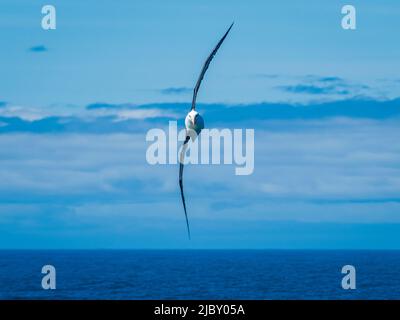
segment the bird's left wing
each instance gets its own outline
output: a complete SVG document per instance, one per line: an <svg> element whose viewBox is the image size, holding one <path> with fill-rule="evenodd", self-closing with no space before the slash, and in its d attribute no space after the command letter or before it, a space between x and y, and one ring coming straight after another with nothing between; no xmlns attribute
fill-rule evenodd
<svg viewBox="0 0 400 320"><path fill-rule="evenodd" d="M189 239L191 238L190 233L190 229L189 224L186 207L184 194L183 189L183 175L184 161L185 155L190 137L188 136L187 135L183 144L182 149L180 153L180 157L179 162L180 160L179 177L179 183L181 194L182 201L184 209L186 221L188 235Z"/></svg>

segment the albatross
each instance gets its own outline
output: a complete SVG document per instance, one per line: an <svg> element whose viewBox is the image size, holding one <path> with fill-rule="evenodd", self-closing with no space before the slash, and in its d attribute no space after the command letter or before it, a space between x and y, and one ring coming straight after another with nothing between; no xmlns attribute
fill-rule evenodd
<svg viewBox="0 0 400 320"><path fill-rule="evenodd" d="M194 140L204 127L204 120L196 110L196 100L197 96L201 83L208 68L212 60L216 54L218 50L230 31L233 25L233 22L219 41L208 57L204 64L199 77L194 88L191 108L185 119L186 138L185 139L180 153L180 157L179 162L180 162L179 173L179 183L181 196L185 215L188 237L191 238L190 234L190 230L189 223L186 206L183 188L183 175L184 161L185 155L188 145L190 139Z"/></svg>

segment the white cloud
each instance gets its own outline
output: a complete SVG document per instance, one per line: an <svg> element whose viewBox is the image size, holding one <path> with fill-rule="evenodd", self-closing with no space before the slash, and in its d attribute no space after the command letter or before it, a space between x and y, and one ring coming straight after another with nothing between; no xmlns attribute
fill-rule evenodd
<svg viewBox="0 0 400 320"><path fill-rule="evenodd" d="M7 106L0 108L0 116L5 117L17 117L19 118L30 122L40 120L50 116L50 114L39 108L28 107L8 105Z"/></svg>
<svg viewBox="0 0 400 320"><path fill-rule="evenodd" d="M101 108L88 110L87 108L73 106L67 107L33 107L27 106L7 105L0 108L0 117L4 117L8 118L12 117L16 117L29 122L41 120L50 117L78 117L84 119L94 119L100 117L116 117L115 121L123 121L133 119L141 120L161 117L178 118L179 115L172 111L167 109L151 108L145 108L129 106L116 108Z"/></svg>
<svg viewBox="0 0 400 320"><path fill-rule="evenodd" d="M109 114L112 115L116 115L118 120L118 121L122 121L132 119L145 119L161 117L165 117L178 118L177 114L172 112L159 109L140 109L136 110L132 109L128 109L124 110L119 110L114 113Z"/></svg>

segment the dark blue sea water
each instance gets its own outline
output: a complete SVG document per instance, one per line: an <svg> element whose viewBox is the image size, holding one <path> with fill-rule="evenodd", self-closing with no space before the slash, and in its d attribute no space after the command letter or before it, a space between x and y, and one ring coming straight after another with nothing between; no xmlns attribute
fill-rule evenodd
<svg viewBox="0 0 400 320"><path fill-rule="evenodd" d="M258 250L134 250L118 251L108 250L90 250L86 251L0 251L0 299L400 299L400 251L308 251ZM57 290L43 290L41 286L41 267L47 264L55 265L57 273ZM341 286L341 267L348 264L356 266L356 290L343 290Z"/></svg>

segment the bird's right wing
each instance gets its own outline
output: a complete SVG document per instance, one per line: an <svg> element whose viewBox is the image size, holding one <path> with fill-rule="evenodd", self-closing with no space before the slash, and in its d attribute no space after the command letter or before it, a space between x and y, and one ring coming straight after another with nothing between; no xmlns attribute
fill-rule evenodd
<svg viewBox="0 0 400 320"><path fill-rule="evenodd" d="M191 110L195 109L196 100L198 91L200 87L200 85L209 66L212 60L223 42L227 36L233 25L233 22L224 35L220 40L209 56L204 64L199 77L197 81L196 85L194 89L192 103Z"/></svg>
<svg viewBox="0 0 400 320"><path fill-rule="evenodd" d="M180 160L179 177L179 183L182 201L183 204L186 221L188 235L189 239L191 238L190 233L190 229L189 224L186 207L184 194L183 189L183 176L184 160L186 152L190 138L188 134L186 137L184 142L180 153L180 157L179 162Z"/></svg>

